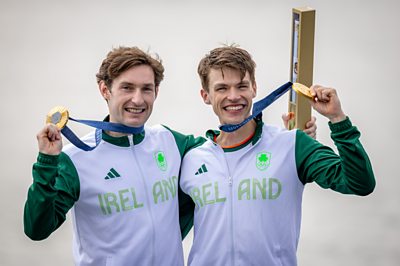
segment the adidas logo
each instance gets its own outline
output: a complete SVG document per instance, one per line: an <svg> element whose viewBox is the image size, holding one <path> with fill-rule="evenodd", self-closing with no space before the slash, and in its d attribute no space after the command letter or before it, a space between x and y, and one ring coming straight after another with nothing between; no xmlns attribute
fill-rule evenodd
<svg viewBox="0 0 400 266"><path fill-rule="evenodd" d="M205 164L202 164L202 165L195 174L196 175L197 175L208 172L208 171Z"/></svg>
<svg viewBox="0 0 400 266"><path fill-rule="evenodd" d="M104 179L109 180L107 179L112 179L118 177L120 177L120 174L113 168L111 168L108 173Z"/></svg>

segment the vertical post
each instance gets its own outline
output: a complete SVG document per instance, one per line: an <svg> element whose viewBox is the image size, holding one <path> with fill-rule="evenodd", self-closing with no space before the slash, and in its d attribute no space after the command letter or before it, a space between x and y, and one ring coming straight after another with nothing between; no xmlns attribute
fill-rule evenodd
<svg viewBox="0 0 400 266"><path fill-rule="evenodd" d="M313 70L314 48L315 15L315 9L307 7L302 7L298 8L293 8L292 13L292 35L291 60L290 79L294 84L295 82L303 84L309 87L313 84ZM308 99L304 96L296 93L292 88L290 91L288 111L295 114L289 122L289 129L297 128L304 129L306 124L311 118L311 106Z"/></svg>

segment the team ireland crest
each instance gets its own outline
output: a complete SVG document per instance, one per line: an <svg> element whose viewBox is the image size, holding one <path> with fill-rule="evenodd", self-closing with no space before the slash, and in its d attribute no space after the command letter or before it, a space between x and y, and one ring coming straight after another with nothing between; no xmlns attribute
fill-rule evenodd
<svg viewBox="0 0 400 266"><path fill-rule="evenodd" d="M167 163L165 155L162 151L159 151L154 154L154 156L155 160L159 169L162 171L166 171L167 167Z"/></svg>
<svg viewBox="0 0 400 266"><path fill-rule="evenodd" d="M259 170L263 171L267 169L269 167L271 158L271 153L269 152L261 152L257 154L256 159L256 166Z"/></svg>

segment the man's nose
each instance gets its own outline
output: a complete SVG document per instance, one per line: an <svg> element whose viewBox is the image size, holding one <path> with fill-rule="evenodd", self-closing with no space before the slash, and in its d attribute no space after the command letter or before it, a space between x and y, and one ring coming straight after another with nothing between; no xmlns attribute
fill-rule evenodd
<svg viewBox="0 0 400 266"><path fill-rule="evenodd" d="M235 88L231 88L228 90L228 94L227 98L231 101L236 101L240 99L240 95L239 91Z"/></svg>
<svg viewBox="0 0 400 266"><path fill-rule="evenodd" d="M131 97L131 101L137 105L140 105L144 103L144 100L141 90L137 89L133 91Z"/></svg>

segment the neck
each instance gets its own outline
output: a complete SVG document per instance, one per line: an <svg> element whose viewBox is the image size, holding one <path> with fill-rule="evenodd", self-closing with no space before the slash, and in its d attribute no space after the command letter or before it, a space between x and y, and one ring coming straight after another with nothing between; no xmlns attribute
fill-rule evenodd
<svg viewBox="0 0 400 266"><path fill-rule="evenodd" d="M233 132L227 132L221 131L220 135L216 138L216 143L224 147L229 146L233 146L243 141L255 132L256 127L256 123L253 119L237 130Z"/></svg>
<svg viewBox="0 0 400 266"><path fill-rule="evenodd" d="M107 135L108 134L110 136L115 137L119 137L128 136L129 134L117 132L111 131L105 131Z"/></svg>
<svg viewBox="0 0 400 266"><path fill-rule="evenodd" d="M116 137L120 137L132 135L132 134L118 132L112 131L105 131L109 136ZM113 117L114 116L109 115L106 119L105 121L108 122L112 123L121 124L123 125L132 127L131 125L127 125L115 120Z"/></svg>

